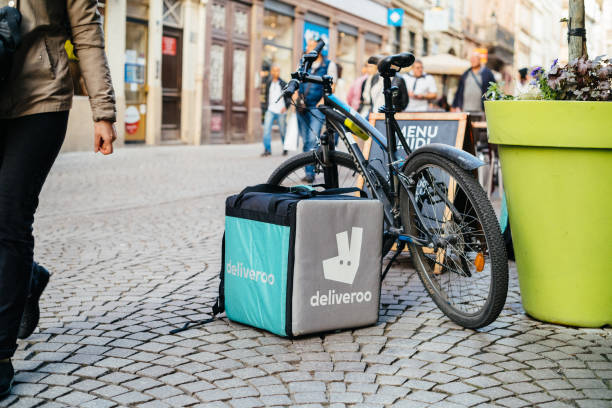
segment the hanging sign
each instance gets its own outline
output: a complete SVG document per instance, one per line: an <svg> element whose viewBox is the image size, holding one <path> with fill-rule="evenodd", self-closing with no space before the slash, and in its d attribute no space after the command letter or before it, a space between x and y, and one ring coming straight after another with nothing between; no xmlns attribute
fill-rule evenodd
<svg viewBox="0 0 612 408"><path fill-rule="evenodd" d="M401 27L403 23L404 10L400 8L390 8L388 9L387 18L387 23L390 27L391 26Z"/></svg>
<svg viewBox="0 0 612 408"><path fill-rule="evenodd" d="M443 9L439 7L435 7L432 9L426 10L424 13L424 21L423 28L425 32L430 32L449 31L449 26L450 18L448 9Z"/></svg>

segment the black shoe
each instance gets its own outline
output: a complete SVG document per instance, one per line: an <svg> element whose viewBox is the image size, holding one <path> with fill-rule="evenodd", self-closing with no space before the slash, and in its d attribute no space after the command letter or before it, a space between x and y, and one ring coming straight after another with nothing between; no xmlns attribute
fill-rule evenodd
<svg viewBox="0 0 612 408"><path fill-rule="evenodd" d="M283 150L283 151L282 155L285 156L289 153L288 152L287 150Z"/></svg>
<svg viewBox="0 0 612 408"><path fill-rule="evenodd" d="M261 154L261 158L262 157L270 156L271 154L271 152L269 151L265 151Z"/></svg>
<svg viewBox="0 0 612 408"><path fill-rule="evenodd" d="M43 267L35 262L33 264L31 288L29 296L27 298L18 334L18 339L24 339L30 336L34 331L38 325L40 314L39 303L39 299L48 283L50 275L48 271Z"/></svg>
<svg viewBox="0 0 612 408"><path fill-rule="evenodd" d="M14 376L14 370L12 365L10 359L0 360L0 400L9 395L13 384Z"/></svg>

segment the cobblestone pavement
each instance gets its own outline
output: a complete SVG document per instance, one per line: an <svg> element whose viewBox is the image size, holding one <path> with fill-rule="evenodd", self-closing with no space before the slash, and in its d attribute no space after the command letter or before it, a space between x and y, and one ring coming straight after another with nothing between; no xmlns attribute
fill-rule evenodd
<svg viewBox="0 0 612 408"><path fill-rule="evenodd" d="M91 153L70 153L61 155L44 190L36 223L37 259L54 271L52 279L42 299L41 330L21 344L14 360L18 372L13 395L0 402L0 407L220 406L249 407L278 405L398 407L528 406L549 407L610 407L612 403L612 329L573 329L536 322L526 317L521 307L514 268L508 301L500 319L482 331L464 330L448 321L432 303L406 259L390 273L384 284L379 323L375 327L291 341L223 320L173 336L168 332L188 319L204 318L215 295L219 265L224 199L244 186L261 182L283 158L278 155L268 159L259 158L260 145L235 146L123 148L110 158L96 157Z"/></svg>

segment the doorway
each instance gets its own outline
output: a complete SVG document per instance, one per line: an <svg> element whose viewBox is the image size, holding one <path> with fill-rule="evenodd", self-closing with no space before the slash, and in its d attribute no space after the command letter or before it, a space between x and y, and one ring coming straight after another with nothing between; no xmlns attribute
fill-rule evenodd
<svg viewBox="0 0 612 408"><path fill-rule="evenodd" d="M162 40L162 141L180 140L181 112L182 50L182 30L177 28L164 26Z"/></svg>
<svg viewBox="0 0 612 408"><path fill-rule="evenodd" d="M248 73L250 18L251 6L229 0L215 0L212 4L208 22L210 33L207 53L210 57L207 72L208 81L206 88L204 106L208 105L210 109L209 120L204 122L203 134L208 135L207 143L225 143L246 142L248 132L248 111L247 93L249 81Z"/></svg>

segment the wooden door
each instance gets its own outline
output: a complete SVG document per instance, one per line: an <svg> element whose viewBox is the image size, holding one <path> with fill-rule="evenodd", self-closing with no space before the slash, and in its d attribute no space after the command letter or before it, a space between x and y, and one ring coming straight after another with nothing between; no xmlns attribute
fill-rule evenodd
<svg viewBox="0 0 612 408"><path fill-rule="evenodd" d="M180 140L181 93L182 69L182 30L172 27L164 26L162 42L162 140Z"/></svg>
<svg viewBox="0 0 612 408"><path fill-rule="evenodd" d="M206 87L210 111L210 119L205 130L209 143L222 143L243 142L247 140L248 122L248 95L249 77L248 73L250 18L251 6L228 0L215 0L212 4L209 18L210 36L208 74L208 82Z"/></svg>

